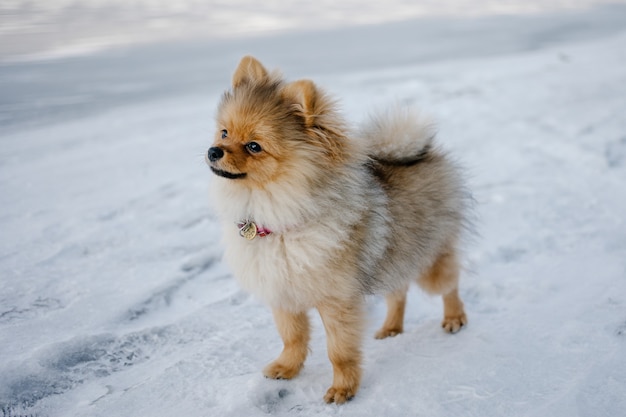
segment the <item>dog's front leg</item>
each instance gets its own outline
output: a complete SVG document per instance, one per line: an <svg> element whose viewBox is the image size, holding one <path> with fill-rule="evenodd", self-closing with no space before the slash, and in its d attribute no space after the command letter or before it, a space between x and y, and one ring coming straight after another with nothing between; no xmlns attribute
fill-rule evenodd
<svg viewBox="0 0 626 417"><path fill-rule="evenodd" d="M308 352L308 346L310 335L310 327L308 317L306 312L294 313L278 309L273 309L274 319L284 344L283 350L280 356L274 361L265 367L263 372L266 377L274 379L290 379L296 376L302 368Z"/></svg>
<svg viewBox="0 0 626 417"><path fill-rule="evenodd" d="M338 404L344 403L355 395L359 387L362 372L361 367L361 343L363 327L363 301L359 296L351 300L335 300L321 304L317 307L323 322L326 331L328 355L333 367L333 382L323 399L328 403L334 402Z"/></svg>

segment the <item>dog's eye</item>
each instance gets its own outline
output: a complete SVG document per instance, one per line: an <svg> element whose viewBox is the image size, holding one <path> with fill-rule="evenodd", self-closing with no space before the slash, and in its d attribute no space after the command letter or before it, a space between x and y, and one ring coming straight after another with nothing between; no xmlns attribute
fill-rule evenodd
<svg viewBox="0 0 626 417"><path fill-rule="evenodd" d="M224 139L228 137L228 133L226 129L223 129L221 132L221 138Z"/></svg>
<svg viewBox="0 0 626 417"><path fill-rule="evenodd" d="M250 143L246 144L246 149L251 153L258 153L262 151L262 149L260 145L256 142L248 142Z"/></svg>

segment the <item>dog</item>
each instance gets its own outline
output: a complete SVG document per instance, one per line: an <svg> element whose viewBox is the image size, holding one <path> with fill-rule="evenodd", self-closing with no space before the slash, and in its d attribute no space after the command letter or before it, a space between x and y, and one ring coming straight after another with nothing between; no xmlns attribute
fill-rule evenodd
<svg viewBox="0 0 626 417"><path fill-rule="evenodd" d="M387 317L374 337L381 339L402 333L407 289L413 281L428 293L441 295L443 299L443 330L454 334L468 322L458 290L460 265L459 246L467 222L468 198L459 170L444 152L435 146L433 125L415 112L400 107L374 115L358 132L349 129L332 99L310 80L285 81L277 71L270 72L254 57L244 56L234 72L231 88L223 94L217 110L215 141L204 157L216 178L212 181L211 196L223 225L225 250L224 256L242 287L269 305L284 345L282 353L262 371L267 378L290 379L299 373L307 357L310 329L307 311L318 309L326 332L328 353L333 369L333 382L323 398L328 403L343 404L355 395L360 385L362 354L360 346L364 329L364 301L367 294L386 295Z"/></svg>

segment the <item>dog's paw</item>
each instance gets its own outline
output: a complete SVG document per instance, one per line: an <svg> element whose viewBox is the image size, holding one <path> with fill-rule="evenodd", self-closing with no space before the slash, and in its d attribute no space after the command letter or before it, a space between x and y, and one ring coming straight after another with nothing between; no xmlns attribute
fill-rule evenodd
<svg viewBox="0 0 626 417"><path fill-rule="evenodd" d="M275 379L290 379L298 375L302 367L302 363L298 366L288 366L278 361L274 361L265 367L263 371L264 376L268 378Z"/></svg>
<svg viewBox="0 0 626 417"><path fill-rule="evenodd" d="M335 387L333 386L327 390L327 392L324 397L324 401L327 403L343 404L353 398L355 394L355 390L349 387Z"/></svg>
<svg viewBox="0 0 626 417"><path fill-rule="evenodd" d="M457 333L463 326L467 324L467 317L463 312L461 315L455 316L444 317L442 323L442 327L446 332L451 333Z"/></svg>
<svg viewBox="0 0 626 417"><path fill-rule="evenodd" d="M383 339L389 337L394 337L403 332L403 328L387 328L383 327L375 333L375 339Z"/></svg>

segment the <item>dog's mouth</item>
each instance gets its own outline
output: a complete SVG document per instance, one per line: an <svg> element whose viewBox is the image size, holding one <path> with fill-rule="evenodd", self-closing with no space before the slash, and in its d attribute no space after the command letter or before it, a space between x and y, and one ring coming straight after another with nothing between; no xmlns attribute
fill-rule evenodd
<svg viewBox="0 0 626 417"><path fill-rule="evenodd" d="M211 166L210 168L212 172L219 176L230 179L240 179L245 178L247 174L245 173L233 173L215 168Z"/></svg>

